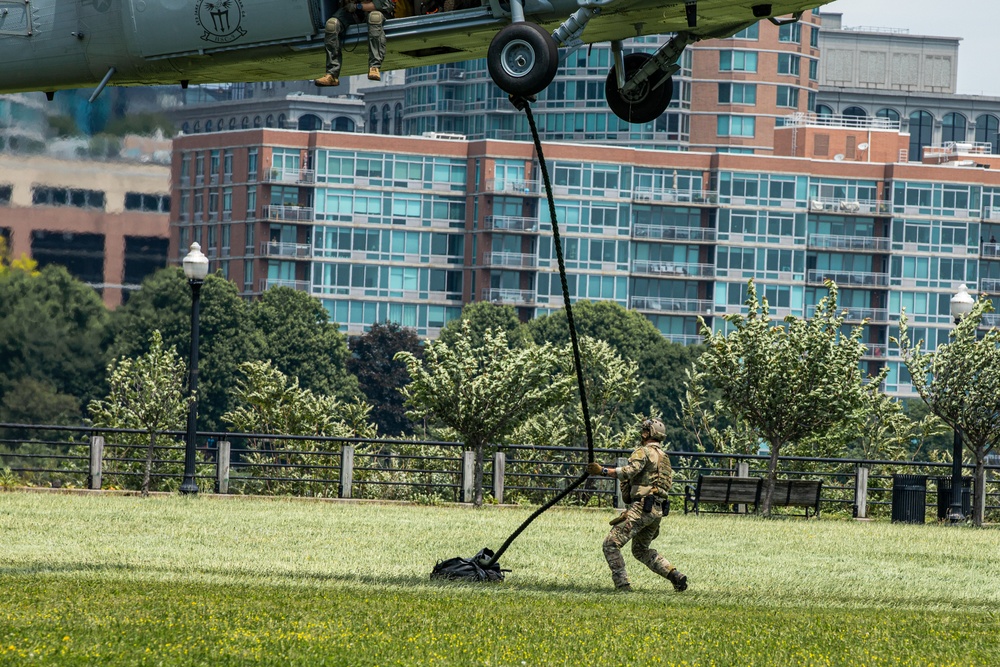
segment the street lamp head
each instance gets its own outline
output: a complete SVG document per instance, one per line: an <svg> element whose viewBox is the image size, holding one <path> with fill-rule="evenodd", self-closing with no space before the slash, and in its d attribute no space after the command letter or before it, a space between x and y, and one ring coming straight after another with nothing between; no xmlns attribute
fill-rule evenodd
<svg viewBox="0 0 1000 667"><path fill-rule="evenodd" d="M209 264L208 258L201 252L200 244L195 242L191 244L188 254L183 258L183 269L187 278L192 281L203 281L206 277L208 272Z"/></svg>
<svg viewBox="0 0 1000 667"><path fill-rule="evenodd" d="M951 314L956 323L970 313L974 306L974 301L965 284L961 284L958 289L958 292L950 299L950 306Z"/></svg>

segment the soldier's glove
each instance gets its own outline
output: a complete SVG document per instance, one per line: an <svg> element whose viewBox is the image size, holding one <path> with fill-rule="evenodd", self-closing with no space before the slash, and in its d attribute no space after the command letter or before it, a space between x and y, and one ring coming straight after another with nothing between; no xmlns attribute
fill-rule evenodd
<svg viewBox="0 0 1000 667"><path fill-rule="evenodd" d="M347 0L344 5L346 11L352 14L356 12L357 8L357 4L351 0Z"/></svg>
<svg viewBox="0 0 1000 667"><path fill-rule="evenodd" d="M596 476L602 475L603 469L601 465L595 462L587 463L587 471L589 475Z"/></svg>

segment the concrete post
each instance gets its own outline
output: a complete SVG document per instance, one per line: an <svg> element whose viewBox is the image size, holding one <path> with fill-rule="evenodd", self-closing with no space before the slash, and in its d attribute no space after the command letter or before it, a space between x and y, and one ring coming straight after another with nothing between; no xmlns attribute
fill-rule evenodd
<svg viewBox="0 0 1000 667"><path fill-rule="evenodd" d="M867 497L869 470L866 466L856 466L854 510L855 519L867 519Z"/></svg>
<svg viewBox="0 0 1000 667"><path fill-rule="evenodd" d="M217 469L216 492L220 494L228 494L228 489L230 472L231 450L231 442L222 440L218 442L218 448L216 462Z"/></svg>
<svg viewBox="0 0 1000 667"><path fill-rule="evenodd" d="M474 451L464 451L462 459L462 491L461 502L469 503L474 501L474 477L475 455Z"/></svg>
<svg viewBox="0 0 1000 667"><path fill-rule="evenodd" d="M736 477L743 478L749 478L749 462L745 460L741 460L737 462ZM748 509L746 504L740 503L742 504L737 504L737 513L747 513Z"/></svg>
<svg viewBox="0 0 1000 667"><path fill-rule="evenodd" d="M88 482L88 488L96 490L100 489L102 485L102 469L103 451L105 442L103 436L92 436L90 443L90 456Z"/></svg>
<svg viewBox="0 0 1000 667"><path fill-rule="evenodd" d="M493 476L493 495L497 504L503 504L505 467L505 454L502 452L496 452L494 457Z"/></svg>
<svg viewBox="0 0 1000 667"><path fill-rule="evenodd" d="M354 445L346 444L341 446L341 460L339 498L352 498L352 493L353 469L354 465Z"/></svg>
<svg viewBox="0 0 1000 667"><path fill-rule="evenodd" d="M621 488L621 482L616 480L615 485L615 508L624 510L625 506ZM628 464L628 459L624 457L618 457L616 461L616 467L622 467Z"/></svg>

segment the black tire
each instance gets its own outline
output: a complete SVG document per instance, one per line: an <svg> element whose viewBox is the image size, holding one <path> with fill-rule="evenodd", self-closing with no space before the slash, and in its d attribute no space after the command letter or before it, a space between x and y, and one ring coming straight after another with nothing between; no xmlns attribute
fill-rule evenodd
<svg viewBox="0 0 1000 667"><path fill-rule="evenodd" d="M660 86L654 88L655 77L642 84L629 97L622 96L613 66L606 80L605 96L609 107L616 116L629 123L636 124L651 122L660 116L667 108L672 100L673 90L672 77L667 77ZM652 56L646 53L632 53L624 56L625 78L627 82Z"/></svg>
<svg viewBox="0 0 1000 667"><path fill-rule="evenodd" d="M507 26L495 35L489 47L487 61L488 68L491 78L501 90L511 95L525 97L538 94L552 82L558 69L558 46L550 34L536 24L528 22L519 22Z"/></svg>

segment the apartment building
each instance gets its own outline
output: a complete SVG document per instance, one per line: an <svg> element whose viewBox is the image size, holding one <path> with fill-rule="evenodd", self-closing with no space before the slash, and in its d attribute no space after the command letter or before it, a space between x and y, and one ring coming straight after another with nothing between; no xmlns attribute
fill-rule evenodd
<svg viewBox="0 0 1000 667"><path fill-rule="evenodd" d="M721 327L720 315L741 309L747 279L755 279L777 315L808 315L825 292L824 280L836 280L851 323L865 322L866 359L873 366L890 363L889 390L906 391L905 371L890 344L904 306L919 337L936 347L952 328L948 303L959 284L1000 296L1000 172L982 167L989 160L942 149L929 164L899 161L909 137L889 119L803 115L786 117L774 131L774 156L721 152L673 152L567 143L545 145L573 299L609 299L645 314L668 339L696 343L699 316ZM173 169L176 210L171 213L171 259L178 262L192 241L200 242L213 263L251 297L274 285L288 285L319 297L344 332L357 334L376 321L394 320L431 338L471 300L513 304L524 321L562 306L549 214L532 143L397 136L389 147L379 135L263 129L185 136L176 140Z"/></svg>
<svg viewBox="0 0 1000 667"><path fill-rule="evenodd" d="M70 160L36 155L14 155L2 153L0 157L0 234L5 237L13 257L30 256L42 266L52 263L63 265L76 277L96 288L109 308L119 306L130 290L137 289L143 278L167 264L170 197L170 169L163 165L123 161Z"/></svg>

